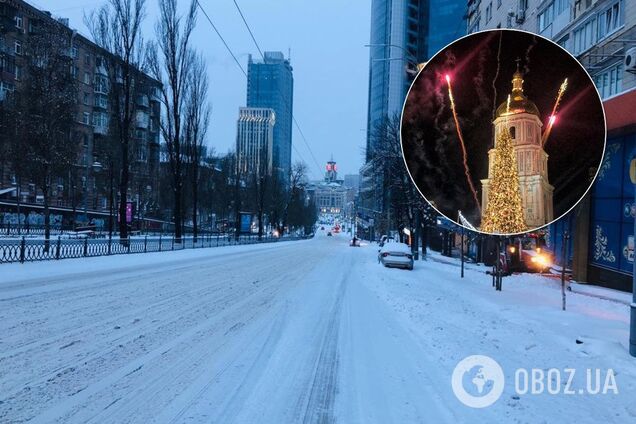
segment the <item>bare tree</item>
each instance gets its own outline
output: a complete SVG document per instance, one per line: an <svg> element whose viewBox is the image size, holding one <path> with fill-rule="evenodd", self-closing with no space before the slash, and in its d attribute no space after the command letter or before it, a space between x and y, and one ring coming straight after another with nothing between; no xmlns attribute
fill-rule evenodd
<svg viewBox="0 0 636 424"><path fill-rule="evenodd" d="M290 175L290 186L286 193L282 193L285 199L285 203L283 211L282 222L280 233L283 234L283 232L288 223L290 207L294 198L303 187L307 179L307 165L303 162L298 161L293 164Z"/></svg>
<svg viewBox="0 0 636 424"><path fill-rule="evenodd" d="M186 113L186 98L189 90L188 86L191 80L192 66L195 60L195 54L190 44L190 38L196 23L197 8L195 0L191 2L185 18L178 11L177 0L159 0L159 19L156 25L156 42L149 43L148 56L151 71L154 77L163 83L162 90L162 102L165 109L166 116L161 125L162 134L166 143L172 178L172 187L174 195L174 207L175 237L177 242L181 242L183 219L182 201L183 191L183 172L184 150L183 130Z"/></svg>
<svg viewBox="0 0 636 424"><path fill-rule="evenodd" d="M72 138L72 129L77 117L77 87L70 70L72 62L70 51L71 32L56 21L41 21L28 38L24 46L25 66L23 79L14 93L12 121L15 125L16 143L13 147L13 154L21 163L17 168L38 187L43 197L46 250L50 236L50 213L49 209L51 190L55 178L63 176L67 170L75 164L78 157L79 141Z"/></svg>
<svg viewBox="0 0 636 424"><path fill-rule="evenodd" d="M186 99L185 114L185 129L184 140L187 151L188 173L192 198L193 236L196 243L199 227L198 217L199 207L199 188L201 163L206 153L205 142L211 115L211 106L207 100L208 92L208 84L207 67L201 54L194 57Z"/></svg>
<svg viewBox="0 0 636 424"><path fill-rule="evenodd" d="M109 59L109 72L110 80L109 89L111 104L114 112L110 122L115 121L114 130L119 141L120 151L119 164L120 168L119 181L119 224L120 238L124 239L128 238L128 226L126 220L126 206L130 181L130 159L135 119L137 110L136 103L138 80L137 76L143 65L144 54L141 28L145 15L145 8L146 0L108 0L106 4L89 15L85 16L85 21L96 43L113 55Z"/></svg>

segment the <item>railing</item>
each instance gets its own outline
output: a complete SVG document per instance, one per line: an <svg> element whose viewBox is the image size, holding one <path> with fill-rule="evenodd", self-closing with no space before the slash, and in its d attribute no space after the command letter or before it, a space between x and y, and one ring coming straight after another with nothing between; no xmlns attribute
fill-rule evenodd
<svg viewBox="0 0 636 424"><path fill-rule="evenodd" d="M99 239L64 239L59 236L48 240L23 238L11 240L0 240L0 263L40 261L45 260L56 260L70 258L93 257L120 254L145 253L200 248L204 248L299 240L307 238L302 236L288 236L280 237L264 236L260 239L255 235L242 235L237 240L236 236L216 234L207 234L199 236L196 240L192 237L182 237L180 241L172 236L147 236L124 239L115 238Z"/></svg>

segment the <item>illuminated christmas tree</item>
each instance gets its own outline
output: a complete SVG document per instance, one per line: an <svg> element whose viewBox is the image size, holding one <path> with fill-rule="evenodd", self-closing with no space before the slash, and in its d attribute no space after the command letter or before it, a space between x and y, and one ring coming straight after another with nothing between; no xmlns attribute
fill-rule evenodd
<svg viewBox="0 0 636 424"><path fill-rule="evenodd" d="M517 163L511 136L506 127L497 137L493 174L488 191L488 200L481 224L481 230L490 233L508 234L522 232L527 229L524 218Z"/></svg>

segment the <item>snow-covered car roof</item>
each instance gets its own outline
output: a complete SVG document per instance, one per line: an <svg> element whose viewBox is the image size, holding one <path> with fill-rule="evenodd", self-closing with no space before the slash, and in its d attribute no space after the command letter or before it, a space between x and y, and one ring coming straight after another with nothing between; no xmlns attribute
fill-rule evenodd
<svg viewBox="0 0 636 424"><path fill-rule="evenodd" d="M398 242L387 242L381 249L381 253L390 252L411 253L411 248L407 244Z"/></svg>

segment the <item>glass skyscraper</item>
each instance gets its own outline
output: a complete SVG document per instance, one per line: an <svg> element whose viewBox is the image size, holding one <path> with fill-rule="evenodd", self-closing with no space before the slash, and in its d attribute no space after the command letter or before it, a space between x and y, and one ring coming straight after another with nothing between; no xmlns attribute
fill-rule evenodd
<svg viewBox="0 0 636 424"><path fill-rule="evenodd" d="M248 66L247 106L255 108L270 108L274 110L276 118L273 136L273 153L272 158L274 171L280 176L287 185L291 168L292 132L293 90L293 70L288 59L280 52L264 52L264 61L256 61L249 57Z"/></svg>
<svg viewBox="0 0 636 424"><path fill-rule="evenodd" d="M463 17L466 7L466 0L373 0L371 18L368 115L367 130L367 161L373 156L373 132L377 125L383 118L400 114L407 91L417 71L417 65L427 60L441 48L466 32Z"/></svg>

